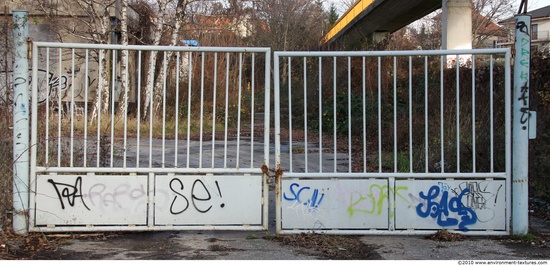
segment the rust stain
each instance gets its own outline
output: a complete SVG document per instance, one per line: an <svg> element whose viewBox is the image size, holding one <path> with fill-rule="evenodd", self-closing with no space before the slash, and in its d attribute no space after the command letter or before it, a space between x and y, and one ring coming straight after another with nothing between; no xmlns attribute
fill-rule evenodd
<svg viewBox="0 0 550 266"><path fill-rule="evenodd" d="M280 180L282 177L283 173L281 169L280 164L277 164L276 171L275 171L276 193L276 198L278 199L280 195Z"/></svg>

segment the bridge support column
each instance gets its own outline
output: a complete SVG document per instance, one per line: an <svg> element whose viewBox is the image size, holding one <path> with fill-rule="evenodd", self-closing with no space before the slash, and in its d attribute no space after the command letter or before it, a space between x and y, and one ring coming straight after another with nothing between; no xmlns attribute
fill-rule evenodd
<svg viewBox="0 0 550 266"><path fill-rule="evenodd" d="M372 33L372 40L374 44L381 42L385 38L391 33L389 32L377 32L379 31Z"/></svg>
<svg viewBox="0 0 550 266"><path fill-rule="evenodd" d="M472 49L472 0L442 0L442 49L447 50L468 49ZM464 64L469 58L461 55L460 59ZM448 58L448 62L455 59L454 57L452 58Z"/></svg>

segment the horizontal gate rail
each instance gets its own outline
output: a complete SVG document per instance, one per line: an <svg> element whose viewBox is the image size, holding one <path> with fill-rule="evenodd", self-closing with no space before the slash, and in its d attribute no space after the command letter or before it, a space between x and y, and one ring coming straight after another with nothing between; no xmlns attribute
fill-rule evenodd
<svg viewBox="0 0 550 266"><path fill-rule="evenodd" d="M511 186L511 101L510 49L476 49L472 50L431 51L285 52L274 52L275 163L279 168L277 208L277 233L290 233L318 231L339 234L426 234L442 229L477 235L502 235L510 232ZM440 213L449 213L449 198L456 208L470 212L470 216L451 214L443 218ZM407 188L408 194L402 195L396 191ZM438 223L425 215L442 219ZM476 195L484 204L474 203ZM472 219L467 223L460 223L461 219ZM437 200L437 205L429 205L431 200Z"/></svg>
<svg viewBox="0 0 550 266"><path fill-rule="evenodd" d="M261 168L269 165L270 92L271 50L267 48L115 45L34 42L33 46L32 77L31 187L35 193L31 193L30 230L42 231L147 230L217 229L245 230L265 230L267 226L267 178ZM149 61L157 53L155 71L149 72Z"/></svg>

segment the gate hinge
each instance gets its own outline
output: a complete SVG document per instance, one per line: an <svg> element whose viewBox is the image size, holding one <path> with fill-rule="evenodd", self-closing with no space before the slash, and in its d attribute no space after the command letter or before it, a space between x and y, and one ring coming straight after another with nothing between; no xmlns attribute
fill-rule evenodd
<svg viewBox="0 0 550 266"><path fill-rule="evenodd" d="M281 177L283 173L279 166L277 169L269 169L267 165L263 164L265 165L262 165L261 169L263 173L264 174L269 177L272 178L274 178ZM272 173L270 176L270 172Z"/></svg>

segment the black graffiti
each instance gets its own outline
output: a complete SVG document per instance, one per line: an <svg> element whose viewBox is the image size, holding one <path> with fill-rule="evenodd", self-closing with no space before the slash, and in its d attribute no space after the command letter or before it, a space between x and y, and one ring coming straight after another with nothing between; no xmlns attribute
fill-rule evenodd
<svg viewBox="0 0 550 266"><path fill-rule="evenodd" d="M77 199L79 199L86 208L86 209L90 210L86 204L83 199L82 190L82 178L80 176L76 178L74 185L69 184L65 183L56 182L51 179L48 179L48 182L52 184L54 187L58 196L58 198L61 204L61 209L65 209L64 199L66 199L68 203L73 208Z"/></svg>
<svg viewBox="0 0 550 266"><path fill-rule="evenodd" d="M527 26L524 21L519 21L516 25L516 29L517 29L521 30L519 31L526 34L529 35L529 30Z"/></svg>
<svg viewBox="0 0 550 266"><path fill-rule="evenodd" d="M26 111L25 105L22 103L21 102L25 100L22 92L18 93L14 100L13 104L16 111L19 104L21 105L18 111L25 113ZM27 81L26 79L21 77L18 77L14 79L14 90L18 90L16 88L21 85L26 83Z"/></svg>
<svg viewBox="0 0 550 266"><path fill-rule="evenodd" d="M65 91L69 85L68 84L68 77L64 75L60 76L56 76L53 72L47 72L43 69L36 70L41 74L39 78L39 85L46 83L45 89L40 85L37 95L38 95L37 103L42 104L51 97L55 96L56 91ZM29 84L29 95L32 90L32 73L29 73L28 79L21 77L16 78L13 87L27 83ZM95 81L88 77L89 81L89 87ZM4 99L11 103L13 99ZM13 73L11 70L8 74ZM7 77L2 77L5 79Z"/></svg>
<svg viewBox="0 0 550 266"><path fill-rule="evenodd" d="M197 179L193 182L190 193L191 199L191 203L196 211L202 213L206 213L212 209L213 205L207 203L213 199L210 191L203 181L201 179ZM190 203L188 197L184 195L185 186L181 180L177 178L173 178L169 184L170 190L176 194L174 197L170 206L170 213L175 215L180 214L186 211L189 207ZM217 181L215 181L216 187L218 191L218 195L222 198L221 190ZM222 208L226 207L223 202L220 206ZM199 206L204 205L205 202L207 206Z"/></svg>
<svg viewBox="0 0 550 266"><path fill-rule="evenodd" d="M184 187L182 181L176 178L175 178L170 181L170 188L176 195L173 200L170 206L170 212L175 215L180 214L187 210L189 206L189 202L187 198L182 194L175 190L174 186L173 188L173 183L177 181L180 185L179 190L183 191ZM178 211L174 211L174 205L180 196L183 200L185 200L186 203L184 204L185 206L182 210Z"/></svg>
<svg viewBox="0 0 550 266"><path fill-rule="evenodd" d="M520 118L520 123L523 124L527 123L530 117L530 112L529 108L525 107L523 107L519 109L522 114Z"/></svg>
<svg viewBox="0 0 550 266"><path fill-rule="evenodd" d="M521 101L524 106L528 104L527 102L529 98L528 94L529 90L529 87L525 84L525 85L521 87L521 96L517 99L520 101Z"/></svg>
<svg viewBox="0 0 550 266"><path fill-rule="evenodd" d="M522 107L520 107L521 116L520 119L520 123L523 125L527 123L530 117L530 110L528 106L529 94L529 88L526 82L521 88L521 96L517 100L521 103ZM525 130L528 128L524 125L521 129Z"/></svg>

